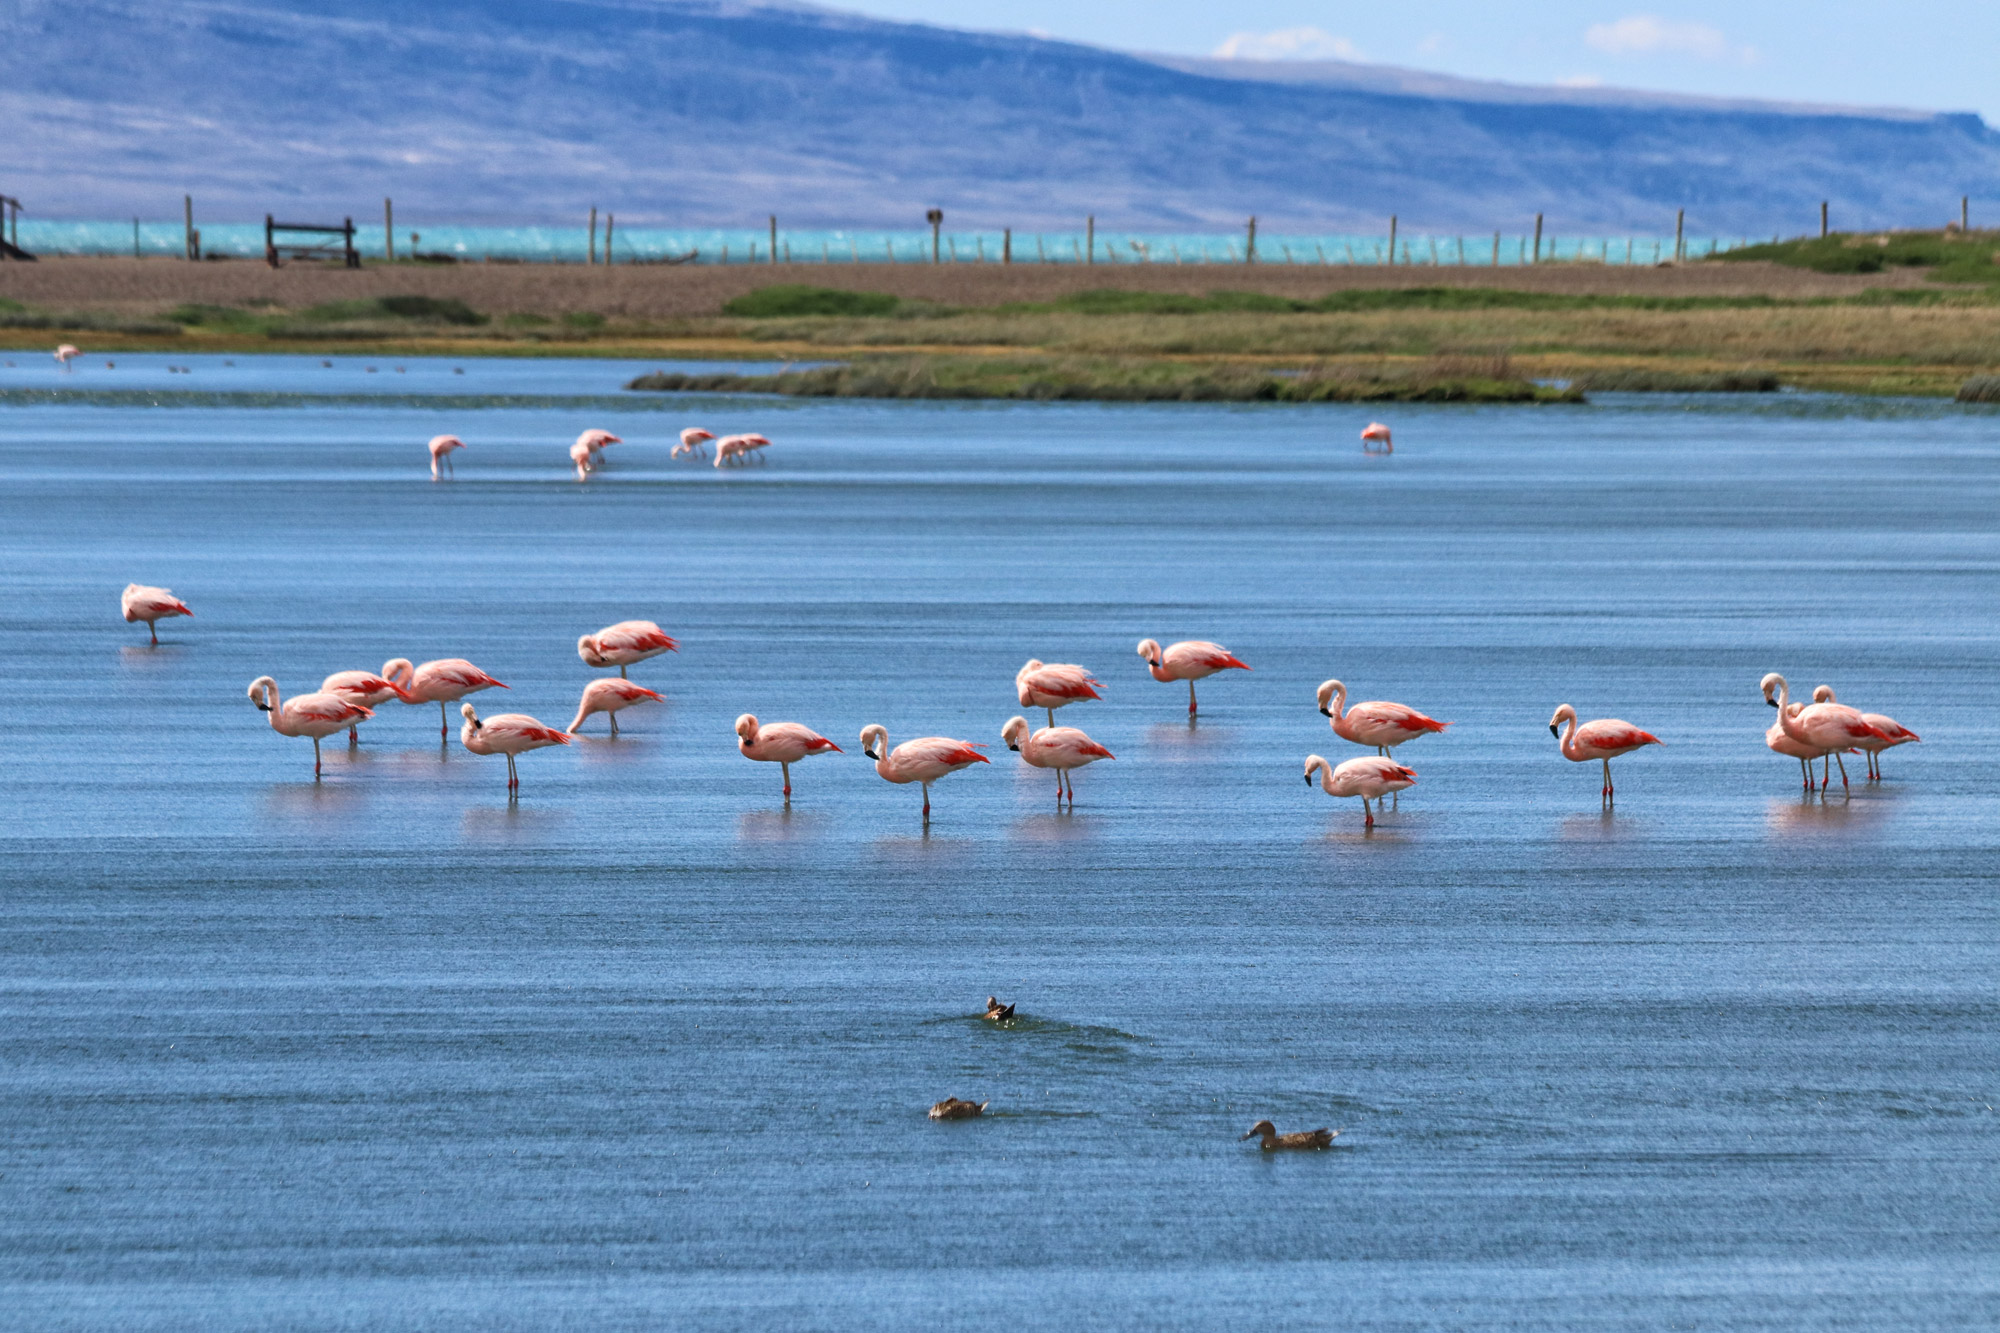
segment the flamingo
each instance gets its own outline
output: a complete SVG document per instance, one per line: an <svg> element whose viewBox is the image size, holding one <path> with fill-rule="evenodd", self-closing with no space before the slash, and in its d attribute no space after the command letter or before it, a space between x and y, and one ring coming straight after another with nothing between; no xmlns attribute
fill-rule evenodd
<svg viewBox="0 0 2000 1333"><path fill-rule="evenodd" d="M440 479L440 464L447 470L452 470L452 461L449 456L453 451L465 448L464 442L454 435L443 434L432 437L428 445L431 462L431 469L434 481Z"/></svg>
<svg viewBox="0 0 2000 1333"><path fill-rule="evenodd" d="M438 659L413 667L409 660L398 658L385 663L382 674L386 679L396 682L404 691L404 702L414 704L436 702L440 705L441 737L448 737L448 716L445 710L446 703L462 699L465 695L493 687L510 688L464 659Z"/></svg>
<svg viewBox="0 0 2000 1333"><path fill-rule="evenodd" d="M1880 780L1882 776L1880 768L1880 751L1902 744L1920 741L1920 737L1884 714L1862 713L1861 718L1890 738L1885 741L1872 737L1856 742L1855 747L1867 754L1870 780ZM1837 702L1831 686L1821 685L1816 687L1813 696L1816 703L1830 703Z"/></svg>
<svg viewBox="0 0 2000 1333"><path fill-rule="evenodd" d="M755 453L771 444L767 438L759 434L739 434L726 437L718 441L714 466L719 468L730 462L740 464L748 461L753 455L763 462L763 455Z"/></svg>
<svg viewBox="0 0 2000 1333"><path fill-rule="evenodd" d="M1804 789L1810 792L1812 785L1809 772L1809 759L1820 757L1824 752L1815 747L1805 745L1793 740L1786 735L1781 722L1775 721L1765 733L1767 748L1778 754L1795 758L1800 762ZM1789 703L1786 708L1794 717L1805 705L1798 703Z"/></svg>
<svg viewBox="0 0 2000 1333"><path fill-rule="evenodd" d="M579 483L586 482L590 473L597 465L596 454L580 441L569 448L569 456L576 472L576 478Z"/></svg>
<svg viewBox="0 0 2000 1333"><path fill-rule="evenodd" d="M1137 644L1137 654L1147 661L1152 678L1163 683L1185 679L1189 685L1189 713L1192 717L1197 711L1194 682L1225 669L1252 669L1220 645L1205 641L1179 641L1162 651L1157 641L1149 638Z"/></svg>
<svg viewBox="0 0 2000 1333"><path fill-rule="evenodd" d="M1095 688L1101 684L1086 668L1074 664L1046 663L1031 658L1017 673L1016 681L1019 703L1023 708L1043 707L1047 713L1049 725L1053 726L1053 710L1077 701L1102 699Z"/></svg>
<svg viewBox="0 0 2000 1333"><path fill-rule="evenodd" d="M510 793L517 791L520 785L515 761L517 755L531 750L570 743L569 734L552 728L525 714L499 714L481 721L470 702L461 704L460 712L464 720L460 735L466 749L478 755L505 754L508 765L508 786Z"/></svg>
<svg viewBox="0 0 2000 1333"><path fill-rule="evenodd" d="M1364 452L1393 453L1392 433L1388 425L1378 422L1372 422L1361 431L1360 437L1364 444ZM1370 445L1378 442L1383 446L1379 451L1372 449Z"/></svg>
<svg viewBox="0 0 2000 1333"><path fill-rule="evenodd" d="M595 633L581 636L578 641L578 654L590 667L618 666L621 678L626 677L628 666L669 651L677 651L679 645L654 622L642 620L629 620L609 626Z"/></svg>
<svg viewBox="0 0 2000 1333"><path fill-rule="evenodd" d="M706 446L707 442L716 439L714 433L700 427L691 427L681 430L679 437L679 443L672 449L670 457L675 458L690 456L706 460L708 456Z"/></svg>
<svg viewBox="0 0 2000 1333"><path fill-rule="evenodd" d="M1603 763L1604 786L1601 795L1609 801L1616 801L1609 767L1610 759L1652 744L1664 744L1657 737L1619 719L1600 719L1579 725L1577 714L1571 705L1563 704L1553 713L1549 726L1550 733L1559 739L1560 753L1575 763L1599 758ZM1569 725L1565 731L1559 726L1565 719Z"/></svg>
<svg viewBox="0 0 2000 1333"><path fill-rule="evenodd" d="M316 692L298 696L289 701L281 700L277 684L271 676L260 676L248 686L248 697L262 711L268 714L272 729L282 735L311 737L314 745L316 781L321 775L320 740L373 715L372 710L335 694Z"/></svg>
<svg viewBox="0 0 2000 1333"><path fill-rule="evenodd" d="M52 354L65 371L72 370L71 362L81 354L80 349L73 345L65 343L58 346Z"/></svg>
<svg viewBox="0 0 2000 1333"><path fill-rule="evenodd" d="M611 737L618 735L617 711L647 701L664 702L663 697L656 692L623 678L604 677L591 680L584 688L576 717L567 729L570 734L576 734L590 714L601 712L608 716Z"/></svg>
<svg viewBox="0 0 2000 1333"><path fill-rule="evenodd" d="M1034 767L1057 770L1058 776L1058 805L1063 801L1066 781L1070 805L1074 803L1073 770L1101 759L1114 759L1115 755L1077 728L1052 726L1033 731L1025 718L1017 715L1004 724L1001 735L1010 750L1021 754L1025 762Z"/></svg>
<svg viewBox="0 0 2000 1333"><path fill-rule="evenodd" d="M1332 678L1318 686L1317 697L1320 712L1331 719L1331 727L1335 734L1356 744L1376 747L1378 755L1386 756L1397 746L1428 733L1442 733L1451 724L1438 721L1402 704L1383 701L1367 701L1346 705L1346 686L1340 681Z"/></svg>
<svg viewBox="0 0 2000 1333"><path fill-rule="evenodd" d="M1779 710L1780 725L1789 738L1804 745L1817 747L1823 762L1822 791L1829 785L1830 778L1825 761L1829 756L1841 767L1844 790L1849 786L1841 753L1867 739L1891 740L1889 735L1867 720L1855 709L1832 702L1813 703L1792 714L1785 707L1790 703L1788 685L1783 676L1773 671L1762 678L1760 688L1767 703Z"/></svg>
<svg viewBox="0 0 2000 1333"><path fill-rule="evenodd" d="M734 729L739 738L739 750L746 758L757 761L780 763L783 780L783 795L788 802L792 793L789 775L790 765L812 755L842 751L836 744L801 724L789 722L761 724L755 715L746 713L737 718Z"/></svg>
<svg viewBox="0 0 2000 1333"><path fill-rule="evenodd" d="M1382 756L1364 756L1346 760L1336 767L1314 753L1306 758L1304 780L1310 787L1315 771L1321 775L1321 787L1329 796L1340 797L1361 796L1364 806L1364 828L1373 828L1375 821L1369 803L1371 799L1378 802L1415 784L1418 778L1415 771Z"/></svg>
<svg viewBox="0 0 2000 1333"><path fill-rule="evenodd" d="M594 428L583 431L577 438L575 447L580 447L593 456L599 455L607 445L623 442L621 438L602 428Z"/></svg>
<svg viewBox="0 0 2000 1333"><path fill-rule="evenodd" d="M158 619L179 616L192 616L192 611L167 588L133 584L127 585L121 596L121 608L124 620L129 624L144 620L148 625L153 647L158 645L156 623Z"/></svg>
<svg viewBox="0 0 2000 1333"><path fill-rule="evenodd" d="M985 747L969 742L943 737L922 737L907 742L889 751L887 730L878 724L869 724L860 733L864 753L876 762L876 770L882 778L896 784L921 783L924 791L923 817L927 824L930 816L930 786L946 775L978 763L991 762L979 751Z"/></svg>
<svg viewBox="0 0 2000 1333"><path fill-rule="evenodd" d="M342 671L329 675L322 683L320 691L371 709L393 698L411 702L403 688L385 676L389 665L385 663L385 675L380 675L358 670ZM349 725L350 746L358 744L358 732L354 724Z"/></svg>

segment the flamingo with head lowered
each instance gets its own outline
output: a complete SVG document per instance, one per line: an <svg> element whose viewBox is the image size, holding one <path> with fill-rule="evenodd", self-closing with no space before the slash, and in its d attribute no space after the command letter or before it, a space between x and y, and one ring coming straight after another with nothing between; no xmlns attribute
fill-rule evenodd
<svg viewBox="0 0 2000 1333"><path fill-rule="evenodd" d="M1822 759L1822 791L1831 780L1825 760L1830 756L1839 765L1845 790L1849 785L1841 753L1867 739L1891 740L1888 734L1868 721L1855 709L1832 702L1814 703L1793 713L1786 706L1790 704L1788 684L1781 674L1773 672L1762 677L1760 688L1767 704L1779 710L1779 722L1786 735L1796 742L1817 748Z"/></svg>
<svg viewBox="0 0 2000 1333"><path fill-rule="evenodd" d="M607 716L611 737L618 736L617 712L647 701L664 702L662 695L627 679L605 677L592 680L583 689L577 715L567 729L570 734L575 735L590 715L601 712Z"/></svg>
<svg viewBox="0 0 2000 1333"><path fill-rule="evenodd" d="M626 676L628 667L666 652L677 651L678 643L654 622L643 620L630 620L614 624L594 633L581 636L578 641L578 654L587 665L599 668L617 665L621 678Z"/></svg>
<svg viewBox="0 0 2000 1333"><path fill-rule="evenodd" d="M1322 682L1317 691L1319 711L1330 719L1335 734L1356 744L1375 747L1378 753L1385 756L1397 746L1425 734L1444 732L1451 724L1431 718L1406 705L1383 701L1364 701L1346 705L1346 686L1338 679Z"/></svg>
<svg viewBox="0 0 2000 1333"><path fill-rule="evenodd" d="M761 723L755 715L746 713L736 720L735 731L739 738L739 751L748 759L764 762L778 762L781 766L784 797L788 803L792 793L789 775L790 765L812 755L842 752L836 744L801 724L789 722Z"/></svg>
<svg viewBox="0 0 2000 1333"><path fill-rule="evenodd" d="M882 778L896 784L921 783L924 793L923 818L927 824L931 813L930 786L942 777L975 764L991 762L980 752L983 746L947 737L926 737L915 739L889 750L887 729L878 724L870 724L859 733L865 754L876 761L876 770Z"/></svg>
<svg viewBox="0 0 2000 1333"><path fill-rule="evenodd" d="M707 456L706 444L716 438L713 432L697 427L690 427L682 430L679 435L679 443L672 449L670 457L676 459L690 456L705 460Z"/></svg>
<svg viewBox="0 0 2000 1333"><path fill-rule="evenodd" d="M441 737L448 737L447 703L462 699L465 695L491 688L510 688L464 659L438 659L413 667L409 660L398 658L385 663L382 676L401 687L403 702L411 704L436 702L440 705Z"/></svg>
<svg viewBox="0 0 2000 1333"><path fill-rule="evenodd" d="M80 349L74 345L65 343L58 346L53 355L65 371L69 371L73 360L80 356Z"/></svg>
<svg viewBox="0 0 2000 1333"><path fill-rule="evenodd" d="M373 715L370 709L331 693L317 692L301 695L289 700L282 700L275 679L263 675L250 684L247 697L268 716L271 728L281 735L312 738L314 744L316 781L321 775L320 740Z"/></svg>
<svg viewBox="0 0 2000 1333"><path fill-rule="evenodd" d="M1609 760L1649 745L1664 744L1657 737L1620 719L1598 719L1579 725L1577 713L1571 705L1563 704L1557 708L1549 723L1550 734L1558 738L1560 751L1565 758L1577 763L1595 759L1602 760L1604 783L1601 795L1607 804L1616 800L1609 767ZM1559 725L1566 720L1568 724L1566 731Z"/></svg>
<svg viewBox="0 0 2000 1333"><path fill-rule="evenodd" d="M730 463L743 464L754 456L761 462L765 461L760 451L770 445L770 441L760 434L749 433L728 436L718 441L714 465L718 468Z"/></svg>
<svg viewBox="0 0 2000 1333"><path fill-rule="evenodd" d="M1364 828L1372 828L1375 822L1373 811L1369 809L1369 800L1380 801L1415 784L1417 773L1387 757L1363 756L1347 760L1336 767L1317 754L1307 756L1304 773L1305 782L1311 786L1315 772L1320 773L1322 790L1334 797L1361 797L1364 805Z"/></svg>
<svg viewBox="0 0 2000 1333"><path fill-rule="evenodd" d="M1392 432L1388 425L1378 422L1372 422L1361 431L1360 437L1364 444L1364 452L1388 454L1393 452ZM1376 443L1381 446L1379 450L1373 447Z"/></svg>
<svg viewBox="0 0 2000 1333"><path fill-rule="evenodd" d="M1226 669L1252 669L1221 645L1206 641L1184 641L1175 643L1163 650L1156 640L1148 638L1138 643L1137 652L1147 662L1151 676L1162 683L1185 679L1189 686L1189 713L1192 717L1197 710L1194 682Z"/></svg>
<svg viewBox="0 0 2000 1333"><path fill-rule="evenodd" d="M464 442L454 435L442 434L433 437L428 444L433 480L439 480L441 476L441 469L455 473L452 466L451 453L465 447Z"/></svg>
<svg viewBox="0 0 2000 1333"><path fill-rule="evenodd" d="M1888 739L1872 737L1855 741L1855 748L1867 754L1870 780L1881 780L1880 752L1898 745L1921 741L1919 736L1885 715L1873 713L1861 713L1862 720L1873 726ZM1816 703L1837 703L1833 689L1825 684L1815 687L1813 698Z"/></svg>
<svg viewBox="0 0 2000 1333"><path fill-rule="evenodd" d="M393 660L385 664L384 675L355 670L332 673L321 683L321 692L335 695L370 709L391 699L401 699L405 702L413 702L401 686L387 677L388 669L396 664ZM350 745L358 745L358 734L354 724L349 725Z"/></svg>

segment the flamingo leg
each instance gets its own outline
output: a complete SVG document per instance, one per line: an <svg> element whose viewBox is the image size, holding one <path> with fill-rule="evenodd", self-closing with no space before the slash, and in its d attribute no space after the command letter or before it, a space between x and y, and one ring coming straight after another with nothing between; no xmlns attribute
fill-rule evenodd
<svg viewBox="0 0 2000 1333"><path fill-rule="evenodd" d="M789 777L789 762L781 762L781 770L783 777L783 794L788 801L792 793Z"/></svg>
<svg viewBox="0 0 2000 1333"><path fill-rule="evenodd" d="M1614 798L1615 794L1610 773L1608 757L1602 760L1603 766L1604 783L1603 794L1606 798Z"/></svg>
<svg viewBox="0 0 2000 1333"><path fill-rule="evenodd" d="M1189 704L1188 711L1190 715L1194 715L1197 711L1194 680L1190 679L1188 683L1189 685Z"/></svg>
<svg viewBox="0 0 2000 1333"><path fill-rule="evenodd" d="M1048 718L1048 724L1052 729L1053 725L1053 708L1048 706L1045 710Z"/></svg>
<svg viewBox="0 0 2000 1333"><path fill-rule="evenodd" d="M518 777L514 755L508 753L507 760L509 777L508 786L510 790L518 788Z"/></svg>
<svg viewBox="0 0 2000 1333"><path fill-rule="evenodd" d="M1364 813L1364 828L1372 828L1375 823L1374 816L1369 804L1369 798L1363 797Z"/></svg>
<svg viewBox="0 0 2000 1333"><path fill-rule="evenodd" d="M158 643L156 626L156 622L149 621L149 632L151 635L151 644L156 647Z"/></svg>
<svg viewBox="0 0 2000 1333"><path fill-rule="evenodd" d="M1819 785L1822 792L1828 786L1830 778L1830 751L1829 754L1823 754L1823 770L1822 781Z"/></svg>
<svg viewBox="0 0 2000 1333"><path fill-rule="evenodd" d="M316 781L321 775L321 760L320 743L318 737L314 737L313 741L315 749L315 775Z"/></svg>
<svg viewBox="0 0 2000 1333"><path fill-rule="evenodd" d="M931 812L930 793L930 783L922 784L924 793L923 816L924 822L928 824Z"/></svg>
<svg viewBox="0 0 2000 1333"><path fill-rule="evenodd" d="M607 714L611 736L615 737L618 733L618 726L616 720L615 712Z"/></svg>
<svg viewBox="0 0 2000 1333"><path fill-rule="evenodd" d="M439 700L441 725L440 726L440 733L441 737L448 737L449 733L448 720L445 701Z"/></svg>
<svg viewBox="0 0 2000 1333"><path fill-rule="evenodd" d="M1845 771L1844 762L1844 758L1837 753L1833 757L1838 765L1843 777L1843 785L1844 791L1849 789L1849 783L1848 776Z"/></svg>
<svg viewBox="0 0 2000 1333"><path fill-rule="evenodd" d="M621 679L628 679L626 665L621 665L619 669Z"/></svg>

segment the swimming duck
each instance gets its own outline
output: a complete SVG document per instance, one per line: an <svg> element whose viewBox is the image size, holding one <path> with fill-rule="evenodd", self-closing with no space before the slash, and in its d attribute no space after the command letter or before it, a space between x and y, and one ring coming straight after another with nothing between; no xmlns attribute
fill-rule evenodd
<svg viewBox="0 0 2000 1333"><path fill-rule="evenodd" d="M1267 1152L1286 1150L1316 1150L1329 1148L1339 1132L1322 1127L1314 1130L1279 1134L1271 1120L1260 1120L1238 1141L1261 1136L1261 1150Z"/></svg>
<svg viewBox="0 0 2000 1333"><path fill-rule="evenodd" d="M950 1120L975 1118L981 1115L989 1103L985 1102L975 1103L953 1097L948 1097L929 1108L929 1118L936 1120Z"/></svg>
<svg viewBox="0 0 2000 1333"><path fill-rule="evenodd" d="M1000 1005L996 997L989 995L986 999L986 1010L983 1017L988 1020L1000 1023L1009 1022L1013 1020L1015 1012L1015 1004Z"/></svg>

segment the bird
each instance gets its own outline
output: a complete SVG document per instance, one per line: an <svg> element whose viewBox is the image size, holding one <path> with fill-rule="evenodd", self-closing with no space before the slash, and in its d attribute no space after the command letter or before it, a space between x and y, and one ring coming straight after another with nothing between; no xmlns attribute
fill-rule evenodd
<svg viewBox="0 0 2000 1333"><path fill-rule="evenodd" d="M65 343L58 346L52 354L65 371L71 370L71 362L81 354L80 349L73 345Z"/></svg>
<svg viewBox="0 0 2000 1333"><path fill-rule="evenodd" d="M1361 796L1364 807L1364 828L1373 828L1375 821L1369 803L1371 799L1378 802L1390 794L1409 788L1417 782L1416 772L1388 758L1377 756L1363 756L1347 760L1336 767L1315 753L1306 758L1304 780L1310 787L1315 771L1321 774L1321 787L1328 795L1336 797Z"/></svg>
<svg viewBox="0 0 2000 1333"><path fill-rule="evenodd" d="M660 694L624 678L595 678L584 687L576 717L567 729L570 734L577 734L585 721L592 714L602 712L608 716L611 737L618 735L617 712L634 705L648 701L665 702Z"/></svg>
<svg viewBox="0 0 2000 1333"><path fill-rule="evenodd" d="M621 438L607 430L599 428L584 430L576 439L576 446L584 449L593 456L600 454L607 445L623 442Z"/></svg>
<svg viewBox="0 0 2000 1333"><path fill-rule="evenodd" d="M1601 794L1607 801L1616 799L1608 765L1611 759L1649 745L1664 744L1656 737L1620 719L1598 719L1578 726L1577 714L1571 705L1563 704L1556 709L1549 724L1550 734L1558 738L1560 751L1565 758L1578 763L1599 758L1603 763L1604 785ZM1569 725L1565 732L1559 725L1566 719Z"/></svg>
<svg viewBox="0 0 2000 1333"><path fill-rule="evenodd" d="M283 702L274 678L262 675L248 686L248 697L262 711L268 714L272 729L282 735L311 737L314 745L316 781L321 775L320 740L373 715L371 709L331 693L313 692Z"/></svg>
<svg viewBox="0 0 2000 1333"><path fill-rule="evenodd" d="M1079 729L1071 727L1050 727L1033 731L1026 719L1017 715L1004 724L1001 735L1010 750L1019 753L1030 766L1056 770L1058 774L1058 804L1062 802L1067 781L1069 803L1074 804L1073 770L1101 759L1115 759L1114 754Z"/></svg>
<svg viewBox="0 0 2000 1333"><path fill-rule="evenodd" d="M443 434L432 437L428 445L431 462L431 469L434 481L440 479L440 470L441 466L448 471L452 470L451 452L465 447L464 442L454 435Z"/></svg>
<svg viewBox="0 0 2000 1333"><path fill-rule="evenodd" d="M1767 747L1778 754L1797 759L1801 767L1803 788L1809 791L1812 786L1809 770L1809 760L1820 757L1823 752L1816 747L1805 745L1792 739L1785 734L1782 722L1774 721L1765 734ZM1794 715L1803 708L1803 704L1794 702L1787 705L1788 710Z"/></svg>
<svg viewBox="0 0 2000 1333"><path fill-rule="evenodd" d="M1391 429L1385 423L1372 422L1361 431L1360 437L1364 444L1364 452L1378 452L1386 454L1394 452ZM1369 447L1376 442L1382 446L1379 451Z"/></svg>
<svg viewBox="0 0 2000 1333"><path fill-rule="evenodd" d="M1015 1015L1015 1004L1002 1005L995 996L989 995L986 999L986 1008L982 1018L998 1023L1011 1022Z"/></svg>
<svg viewBox="0 0 2000 1333"><path fill-rule="evenodd" d="M337 696L370 709L393 698L412 702L399 684L383 675L359 670L332 673L323 680L319 691ZM348 727L351 745L358 744L358 733L354 725Z"/></svg>
<svg viewBox="0 0 2000 1333"><path fill-rule="evenodd" d="M121 596L121 610L126 623L148 622L152 646L158 646L156 622L160 619L181 616L193 617L192 611L167 588L133 584L127 585Z"/></svg>
<svg viewBox="0 0 2000 1333"><path fill-rule="evenodd" d="M792 793L789 775L789 765L812 755L830 752L843 753L836 744L801 724L789 722L761 724L755 715L746 713L736 720L735 731L739 738L739 751L750 760L780 763L783 780L783 794L788 802Z"/></svg>
<svg viewBox="0 0 2000 1333"><path fill-rule="evenodd" d="M768 446L771 442L760 434L739 434L726 437L717 442L714 466L719 468L730 462L741 464L754 455L762 462L763 456L755 452Z"/></svg>
<svg viewBox="0 0 2000 1333"><path fill-rule="evenodd" d="M578 641L578 654L588 666L599 668L617 665L621 678L626 676L628 667L663 653L678 650L678 643L653 622L644 620L628 620L611 625L594 633L581 636Z"/></svg>
<svg viewBox="0 0 2000 1333"><path fill-rule="evenodd" d="M1323 1127L1307 1131L1279 1134L1274 1124L1268 1120L1260 1120L1239 1138L1239 1142L1255 1137L1261 1137L1260 1147L1265 1153L1286 1150L1318 1150L1330 1148L1339 1131Z"/></svg>
<svg viewBox="0 0 2000 1333"><path fill-rule="evenodd" d="M571 739L566 732L550 727L525 714L500 714L481 720L470 702L461 704L460 713L464 720L460 735L461 741L467 750L479 755L504 754L508 760L508 791L517 791L520 785L516 765L516 756L527 751L557 745L568 745Z"/></svg>
<svg viewBox="0 0 2000 1333"><path fill-rule="evenodd" d="M1029 659L1017 673L1016 682L1019 703L1023 708L1043 707L1047 713L1049 726L1053 726L1053 710L1077 701L1102 699L1095 688L1102 684L1085 668L1076 664L1044 663L1038 659Z"/></svg>
<svg viewBox="0 0 2000 1333"><path fill-rule="evenodd" d="M1815 702L1793 714L1785 708L1790 702L1788 684L1780 673L1771 672L1762 677L1760 688L1767 704L1779 710L1779 721L1786 735L1793 740L1819 749L1822 760L1822 791L1830 781L1826 760L1830 757L1839 765L1845 790L1849 785L1841 753L1867 739L1890 740L1889 734L1866 720L1856 709L1833 702Z"/></svg>
<svg viewBox="0 0 2000 1333"><path fill-rule="evenodd" d="M1376 747L1378 754L1386 755L1397 746L1427 733L1442 733L1451 724L1437 721L1405 705L1383 701L1367 701L1346 705L1346 687L1339 679L1324 681L1318 688L1317 697L1320 713L1331 719L1331 727L1336 735L1357 744Z"/></svg>
<svg viewBox="0 0 2000 1333"><path fill-rule="evenodd" d="M948 1097L930 1107L928 1114L931 1120L953 1120L974 1118L979 1117L990 1103L985 1101L977 1103L952 1097Z"/></svg>
<svg viewBox="0 0 2000 1333"><path fill-rule="evenodd" d="M675 458L691 456L705 460L708 456L706 446L707 442L716 439L714 433L700 427L691 427L681 430L679 437L679 443L672 449L670 457Z"/></svg>
<svg viewBox="0 0 2000 1333"><path fill-rule="evenodd" d="M876 723L862 728L860 737L865 755L876 761L876 770L882 778L895 784L922 783L924 795L923 817L927 823L931 813L930 786L942 777L975 764L991 762L980 751L984 746L943 736L913 739L889 751L887 729Z"/></svg>
<svg viewBox="0 0 2000 1333"><path fill-rule="evenodd" d="M1162 651L1157 641L1149 638L1137 644L1137 653L1147 661L1152 678L1163 683L1185 679L1189 685L1189 713L1192 717L1197 711L1194 682L1225 669L1252 669L1220 645L1205 641L1179 641Z"/></svg>
<svg viewBox="0 0 2000 1333"><path fill-rule="evenodd" d="M586 482L590 473L597 464L597 455L582 442L570 446L569 456L576 472L576 478L579 483Z"/></svg>
<svg viewBox="0 0 2000 1333"><path fill-rule="evenodd" d="M440 705L441 737L448 737L448 717L445 707L449 702L461 700L465 695L490 688L511 688L464 659L438 659L413 667L409 660L398 658L384 664L382 675L398 684L404 690L403 701L412 704L435 702Z"/></svg>
<svg viewBox="0 0 2000 1333"><path fill-rule="evenodd" d="M1885 740L1871 737L1856 742L1855 747L1867 755L1870 780L1880 780L1882 776L1880 768L1880 752L1897 745L1921 741L1919 736L1885 715L1873 713L1861 713L1862 719L1890 738ZM1831 686L1821 685L1815 688L1813 699L1817 703L1833 703L1838 701Z"/></svg>

